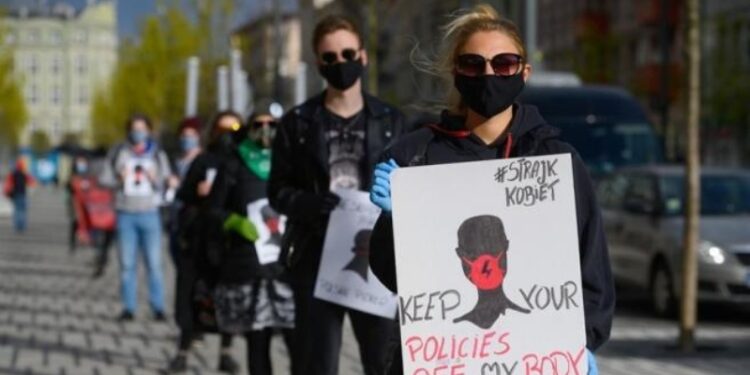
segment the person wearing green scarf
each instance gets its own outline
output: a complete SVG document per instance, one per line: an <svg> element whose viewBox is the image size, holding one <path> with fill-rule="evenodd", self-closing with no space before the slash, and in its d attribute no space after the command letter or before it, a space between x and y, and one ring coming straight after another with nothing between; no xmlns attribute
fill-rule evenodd
<svg viewBox="0 0 750 375"><path fill-rule="evenodd" d="M282 231L284 220L270 206L266 197L267 184L270 174L271 143L275 132L276 119L269 114L260 113L250 117L249 126L243 126L236 134L236 146L231 157L223 164L218 173L209 199L215 230L223 246L220 258L220 278L214 292L217 323L222 332L245 335L248 345L248 370L253 375L271 375L270 344L273 331L281 331L289 346L294 325L294 304L285 264L279 260Z"/></svg>

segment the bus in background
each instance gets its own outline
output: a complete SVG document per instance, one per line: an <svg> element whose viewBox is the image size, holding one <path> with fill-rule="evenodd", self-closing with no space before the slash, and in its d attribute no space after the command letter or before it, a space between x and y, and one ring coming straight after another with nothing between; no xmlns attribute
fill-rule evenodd
<svg viewBox="0 0 750 375"><path fill-rule="evenodd" d="M522 103L536 106L546 121L561 130L561 137L575 147L595 178L605 175L620 167L660 163L664 161L664 154L661 141L640 104L623 89L611 86L567 85L547 85L531 82L519 98Z"/></svg>

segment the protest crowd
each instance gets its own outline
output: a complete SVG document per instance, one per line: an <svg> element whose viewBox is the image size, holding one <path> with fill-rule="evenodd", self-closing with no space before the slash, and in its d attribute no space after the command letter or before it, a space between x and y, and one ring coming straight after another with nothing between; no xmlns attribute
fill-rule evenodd
<svg viewBox="0 0 750 375"><path fill-rule="evenodd" d="M156 322L174 319L181 333L166 371L177 374L187 370L193 345L207 335L220 334L219 371L238 374L239 362L230 354L234 340L246 339L248 372L253 375L272 374L270 339L280 334L290 354L290 373L297 375L338 375L344 318L348 317L358 344L362 367L367 375L403 374L405 361L419 357L427 361L445 351L450 358L481 358L486 349L500 357L511 350L508 335L489 334L490 345L473 335L442 337L444 345L429 348L430 339L405 341L401 325L449 316L458 305L457 291L400 300L397 296L398 246L393 246L399 210L391 195L391 177L398 171L413 167L570 154L579 257L580 281L555 288L539 287L528 293L546 291L555 305L555 290L563 294L565 308L581 308L586 322L579 329L583 347L566 357L573 366L585 362L589 374L597 374L594 352L609 338L614 306L614 291L602 221L588 172L577 153L535 109L516 101L532 71L516 26L485 4L455 15L444 29L443 47L432 69L446 80L444 111L435 124L409 125L400 110L365 92L361 79L369 58L357 25L344 16L332 15L318 21L311 40L319 71L327 83L327 89L281 116L271 110L270 101L258 101L249 117L230 111L184 119L179 128L180 155L168 155L158 139L148 114L133 114L124 125L127 137L103 157L77 156L68 185L71 252L82 242L94 244L99 251L93 275L102 276L113 247L120 267L121 322L138 319L138 261L142 258L147 274L148 303ZM508 249L515 247L506 222L485 214L464 220L459 229L458 246L452 245L465 273L480 296L475 308L452 321L489 329L500 316L520 316L540 307L530 296L518 297L502 287L508 280ZM545 179L543 186L514 189L525 196L509 197L518 208L547 202L566 192L555 180L560 168L547 160L537 172L523 178L522 165L510 165L501 176L490 175L493 183ZM21 163L4 187L16 205L18 231L24 230L25 186L32 184ZM166 247L177 272L174 305L165 300L162 249ZM335 283L332 273L341 273L367 287L349 296L354 302L334 302L347 292ZM414 374L471 373L457 368L442 373L437 368L412 370ZM543 361L537 365L523 364L526 374L542 374ZM328 247L342 248L340 253L328 254ZM472 191L455 191L456 196L472 195ZM497 363L492 374L508 368ZM358 211L360 216L345 216L348 211Z"/></svg>

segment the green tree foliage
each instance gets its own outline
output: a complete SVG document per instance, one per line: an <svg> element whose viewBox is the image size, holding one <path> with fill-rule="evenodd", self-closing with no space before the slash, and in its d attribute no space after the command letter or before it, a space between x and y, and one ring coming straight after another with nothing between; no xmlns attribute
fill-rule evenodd
<svg viewBox="0 0 750 375"><path fill-rule="evenodd" d="M21 83L19 80L19 75L14 74L14 59L12 46L6 40L6 32L5 28L2 24L2 14L0 14L0 143L6 143L13 146L17 145L21 133L28 119L28 114L22 94Z"/></svg>
<svg viewBox="0 0 750 375"><path fill-rule="evenodd" d="M47 132L36 130L31 133L30 140L29 144L32 151L35 155L40 155L44 154L50 150L51 146L51 142Z"/></svg>
<svg viewBox="0 0 750 375"><path fill-rule="evenodd" d="M125 121L132 113L144 113L152 118L158 131L165 133L173 133L184 114L187 66L187 59L191 56L201 56L200 102L199 113L207 113L214 108L215 74L209 70L227 61L228 31L214 26L221 21L223 26L229 24L227 20L232 10L233 0L211 1L196 1L187 3L176 1L162 1L161 12L146 19L143 23L137 40L123 43L120 50L118 63L107 87L100 88L94 96L91 115L94 140L97 144L110 145L123 138ZM220 36L224 38L227 47L218 49L215 42Z"/></svg>

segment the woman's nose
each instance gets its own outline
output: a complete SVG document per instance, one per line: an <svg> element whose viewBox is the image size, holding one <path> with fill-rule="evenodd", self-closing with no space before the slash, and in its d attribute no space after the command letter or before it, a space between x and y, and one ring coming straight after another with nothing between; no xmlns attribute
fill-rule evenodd
<svg viewBox="0 0 750 375"><path fill-rule="evenodd" d="M493 75L495 74L490 62L491 61L485 61L485 75Z"/></svg>

